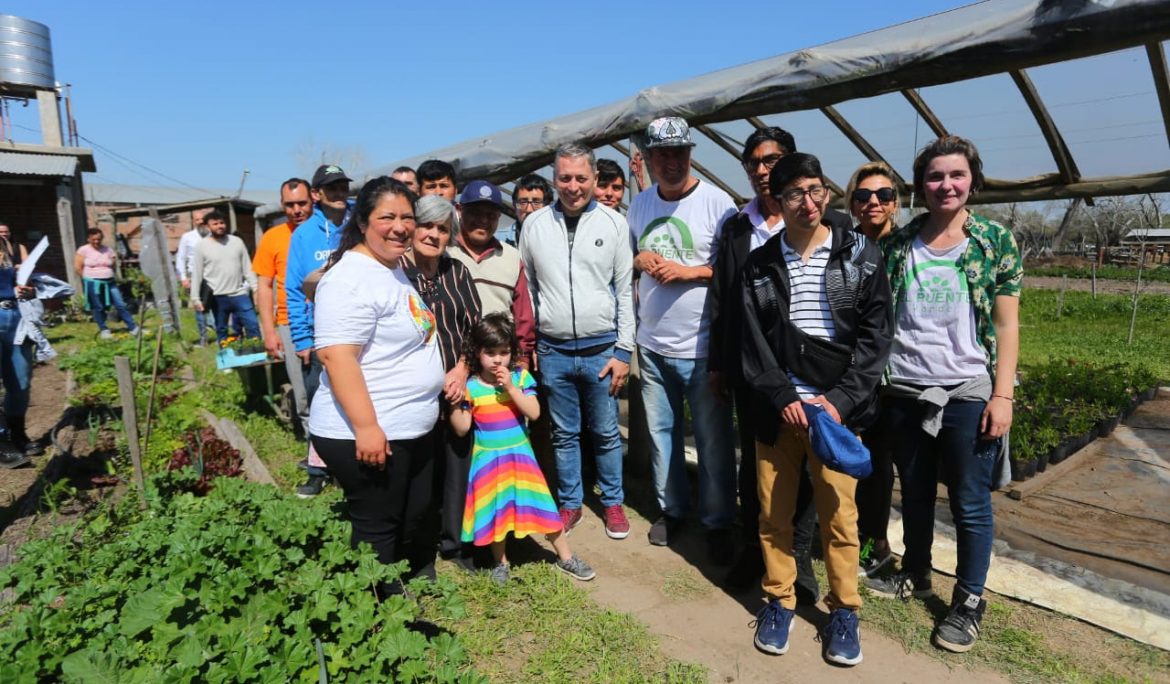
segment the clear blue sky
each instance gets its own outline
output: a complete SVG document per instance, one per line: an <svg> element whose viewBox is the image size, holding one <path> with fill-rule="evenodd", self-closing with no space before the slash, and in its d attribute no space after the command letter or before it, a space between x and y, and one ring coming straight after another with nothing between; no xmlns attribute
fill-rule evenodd
<svg viewBox="0 0 1170 684"><path fill-rule="evenodd" d="M44 23L51 29L57 81L73 85L74 109L80 134L116 154L194 186L234 189L245 167L251 170L248 189L274 187L290 175L305 174L322 148L359 154L370 168L473 137L618 100L644 88L870 31L967 4L950 0L905 0L878 4L839 0L799 3L721 2L504 3L292 2L187 2L10 0L1 11ZM98 173L88 181L165 185L176 184L97 149ZM31 107L12 110L18 126L37 126ZM14 138L28 140L35 135L18 127Z"/></svg>

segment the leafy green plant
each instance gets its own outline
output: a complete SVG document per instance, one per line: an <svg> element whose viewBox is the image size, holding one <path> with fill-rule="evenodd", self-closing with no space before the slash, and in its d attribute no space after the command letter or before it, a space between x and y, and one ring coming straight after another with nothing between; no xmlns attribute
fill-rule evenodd
<svg viewBox="0 0 1170 684"><path fill-rule="evenodd" d="M369 548L351 549L348 528L327 505L307 505L268 487L223 477L205 498L181 491L186 472L152 477L147 510L138 513L136 497L128 497L79 524L58 529L49 538L24 544L18 562L0 571L0 588L10 589L11 597L0 609L0 681L239 682L318 681L318 641L330 682L399 681L433 682L482 681L471 670L461 642L446 632L429 637L411 628L424 608L438 619L460 619L464 609L450 581L412 580L408 594L376 598L375 588L398 578L404 567L382 565Z"/></svg>
<svg viewBox="0 0 1170 684"><path fill-rule="evenodd" d="M1090 266L1069 266L1054 265L1050 266L1026 266L1026 272L1028 276L1044 277L1059 277L1066 276L1077 279L1091 279L1093 274ZM1096 277L1101 280L1136 281L1138 269L1129 267L1107 265L1098 267L1096 271ZM1143 282L1147 281L1170 282L1170 268L1163 266L1147 266L1142 275Z"/></svg>

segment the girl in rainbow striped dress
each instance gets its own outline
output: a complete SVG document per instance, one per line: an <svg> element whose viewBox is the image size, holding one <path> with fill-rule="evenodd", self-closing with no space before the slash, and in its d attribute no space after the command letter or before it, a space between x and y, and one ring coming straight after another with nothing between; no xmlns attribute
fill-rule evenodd
<svg viewBox="0 0 1170 684"><path fill-rule="evenodd" d="M518 353L513 323L505 313L486 315L468 334L464 351L471 373L464 398L452 407L451 426L462 437L474 426L472 457L463 517L462 540L478 546L490 545L495 563L490 575L497 584L505 584L510 574L505 548L506 537L510 533L519 538L538 533L545 534L557 553L557 568L576 579L587 581L596 577L593 569L570 550L555 503L532 450L525 421L538 419L540 413L535 381L525 369L512 369L512 360Z"/></svg>

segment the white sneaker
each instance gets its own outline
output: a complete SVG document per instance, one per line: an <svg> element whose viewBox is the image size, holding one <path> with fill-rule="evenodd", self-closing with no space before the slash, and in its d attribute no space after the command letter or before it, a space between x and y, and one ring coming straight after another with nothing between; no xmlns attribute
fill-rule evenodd
<svg viewBox="0 0 1170 684"><path fill-rule="evenodd" d="M107 329L103 329L99 334L100 339L113 339L113 333Z"/></svg>

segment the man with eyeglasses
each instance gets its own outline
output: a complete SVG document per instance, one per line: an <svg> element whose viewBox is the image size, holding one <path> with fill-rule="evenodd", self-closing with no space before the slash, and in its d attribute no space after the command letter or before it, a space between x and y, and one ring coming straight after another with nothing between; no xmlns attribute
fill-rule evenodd
<svg viewBox="0 0 1170 684"><path fill-rule="evenodd" d="M687 121L677 117L663 117L650 122L642 144L655 184L632 199L628 218L634 248L639 297L637 343L655 489L661 515L647 534L651 545L666 546L675 542L691 505L684 450L684 399L689 406L698 457L699 519L706 531L708 559L721 566L733 561L735 544L730 531L735 516L735 468L730 401L711 393L707 379L709 317L707 310L707 292L717 255L716 246L721 225L737 212L729 194L691 174L691 149L694 145Z"/></svg>
<svg viewBox="0 0 1170 684"><path fill-rule="evenodd" d="M496 236L501 242L514 246L518 245L520 232L524 220L533 212L550 204L553 200L553 190L548 181L538 174L527 174L517 181L512 194L512 199L516 220L508 226L497 231Z"/></svg>
<svg viewBox="0 0 1170 684"><path fill-rule="evenodd" d="M768 184L771 169L786 155L798 152L792 133L777 127L758 128L745 142L741 162L756 195L745 207L722 227L709 298L711 325L708 371L712 390L720 396L733 396L736 409L740 448L738 486L743 550L724 581L732 591L745 591L759 582L764 570L759 538L759 502L757 490L755 443L750 408L759 400L743 377L741 360L742 312L741 275L749 254L781 230L785 226L779 201L771 196ZM802 468L797 506L794 515L794 546L798 571L795 589L798 605L814 605L818 599L819 587L812 565L811 550L816 521L812 498L812 488L806 471ZM840 211L828 210L825 217L832 227L848 230L853 226L849 217Z"/></svg>
<svg viewBox="0 0 1170 684"><path fill-rule="evenodd" d="M757 615L754 645L765 654L786 654L796 605L794 585L798 570L793 548L793 521L800 471L807 466L813 486L830 589L824 600L831 617L820 633L824 658L834 664L852 666L862 661L857 612L861 604L858 583L859 548L855 499L856 479L826 467L811 448L805 404L818 404L832 419L857 433L876 415L876 389L892 342L891 297L882 255L876 244L850 229L828 226L823 219L830 193L818 159L810 154L792 153L778 160L769 173L769 192L779 203L785 227L750 255L742 277L743 316L742 365L744 377L759 396L753 417L761 509L760 536L766 570L763 588L768 601Z"/></svg>

